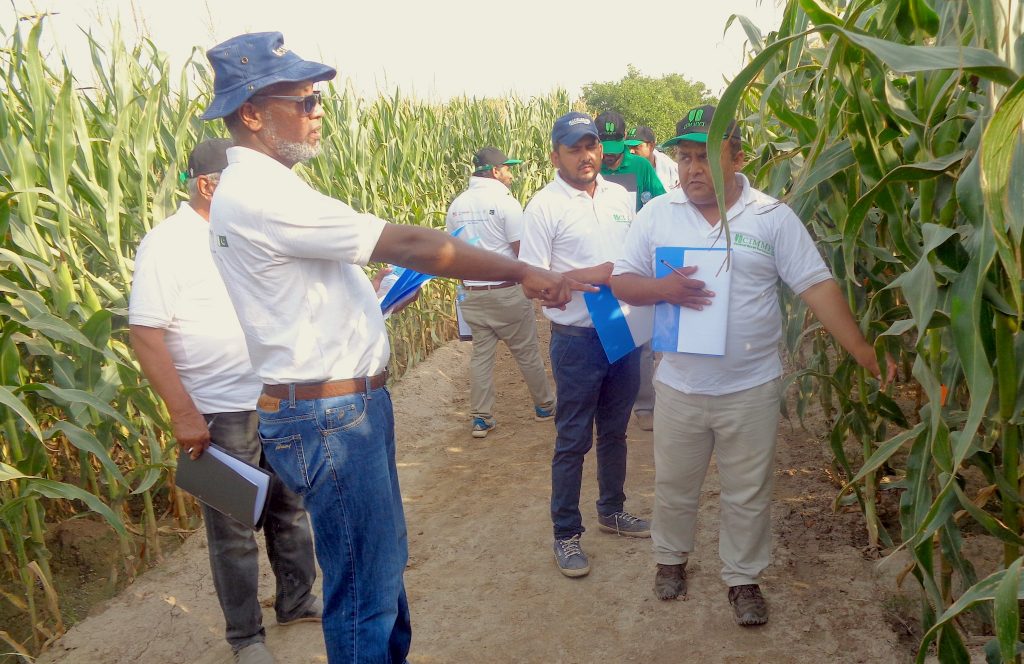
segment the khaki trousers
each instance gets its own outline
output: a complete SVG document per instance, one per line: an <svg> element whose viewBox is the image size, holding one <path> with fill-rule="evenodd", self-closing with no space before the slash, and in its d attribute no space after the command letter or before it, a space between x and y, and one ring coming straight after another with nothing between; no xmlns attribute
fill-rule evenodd
<svg viewBox="0 0 1024 664"><path fill-rule="evenodd" d="M535 406L550 407L554 401L554 395L539 351L534 309L532 304L523 294L519 285L493 290L467 291L461 306L463 317L473 333L473 350L470 366L471 391L470 404L472 417L491 417L495 399L493 372L497 342L505 342L519 366L531 395Z"/></svg>
<svg viewBox="0 0 1024 664"><path fill-rule="evenodd" d="M756 583L760 573L770 564L771 542L770 505L774 476L773 461L779 417L781 379L775 379L756 387L722 396L688 395L655 380L656 401L654 415L655 501L652 538L655 561L662 564L683 564L693 550L700 492L713 450L721 482L719 555L723 563L721 578L730 586Z"/></svg>

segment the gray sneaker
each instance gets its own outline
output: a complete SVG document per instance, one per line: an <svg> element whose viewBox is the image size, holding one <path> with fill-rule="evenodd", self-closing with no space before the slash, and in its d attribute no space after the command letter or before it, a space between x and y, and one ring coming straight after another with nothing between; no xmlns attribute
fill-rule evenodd
<svg viewBox="0 0 1024 664"><path fill-rule="evenodd" d="M553 546L555 560L562 574L569 577L581 577L586 575L590 572L589 560L580 545L580 533L569 538L555 540Z"/></svg>
<svg viewBox="0 0 1024 664"><path fill-rule="evenodd" d="M614 533L621 536L643 538L650 538L650 522L630 514L627 512L623 511L605 515L598 515L598 519L599 529L605 532Z"/></svg>
<svg viewBox="0 0 1024 664"><path fill-rule="evenodd" d="M274 664L275 660L263 642L257 642L240 649L234 653L234 661L238 664Z"/></svg>

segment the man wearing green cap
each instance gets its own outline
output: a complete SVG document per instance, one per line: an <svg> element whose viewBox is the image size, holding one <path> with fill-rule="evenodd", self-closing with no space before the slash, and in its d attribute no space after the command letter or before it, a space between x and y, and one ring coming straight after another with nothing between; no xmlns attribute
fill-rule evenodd
<svg viewBox="0 0 1024 664"><path fill-rule="evenodd" d="M473 335L473 352L470 364L470 403L473 438L484 438L498 424L493 415L495 396L493 370L498 340L506 344L519 366L534 401L534 420L549 421L554 418L554 395L539 352L534 308L516 282L465 280L462 287L466 293L460 305L463 316ZM522 163L494 147L485 147L474 155L469 187L453 201L446 215L447 231L478 247L509 258L518 258L523 222L523 208L508 189L513 179L511 166Z"/></svg>
<svg viewBox="0 0 1024 664"><path fill-rule="evenodd" d="M628 232L624 255L616 264L611 282L615 296L633 305L668 303L699 310L716 306L717 295L706 290L694 266L654 279L654 252L661 247L724 247L725 239L707 157L708 138L723 141L721 166L732 251L725 354L720 356L664 352L655 380L657 400L654 412L655 501L652 537L657 570L653 589L661 600L686 595L686 563L693 549L700 489L713 452L721 480L719 553L724 565L721 572L738 625L764 625L769 611L757 581L770 560L770 503L773 480L773 463L781 394L781 312L775 292L780 280L799 295L823 325L857 362L885 384L894 378L896 365L890 361L883 379L873 347L865 340L843 296L805 227L788 206L753 188L741 172L744 156L738 125L731 121L723 138L707 136L716 107L704 106L691 110L677 125L676 136L666 143L675 146L681 186L643 208Z"/></svg>
<svg viewBox="0 0 1024 664"><path fill-rule="evenodd" d="M621 184L636 195L636 206L637 212L653 198L665 193L665 189L652 166L647 160L628 151L625 138L626 124L622 115L613 111L604 111L595 120L603 148L604 156L602 160L601 174L606 179Z"/></svg>
<svg viewBox="0 0 1024 664"><path fill-rule="evenodd" d="M656 172L666 191L670 190L678 186L678 170L675 160L657 148L657 143L653 129L642 125L631 129L627 133L625 144L632 154L636 155L648 160Z"/></svg>

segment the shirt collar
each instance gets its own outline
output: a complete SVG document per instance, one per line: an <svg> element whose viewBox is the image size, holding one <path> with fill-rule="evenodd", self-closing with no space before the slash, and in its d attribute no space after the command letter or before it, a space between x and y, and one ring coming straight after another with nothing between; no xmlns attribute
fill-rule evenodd
<svg viewBox="0 0 1024 664"><path fill-rule="evenodd" d="M584 191L571 186L561 178L560 174L556 169L554 181L566 196L570 198L583 196L590 199L590 196ZM595 198L600 193L608 189L608 182L599 173L596 180Z"/></svg>
<svg viewBox="0 0 1024 664"><path fill-rule="evenodd" d="M727 212L734 209L741 210L745 208L755 199L755 193L745 175L741 173L736 173L736 177L740 178L742 188L740 196L731 208ZM679 187L669 190L666 195L669 197L669 202L673 204L685 204L689 202L688 198L683 187L681 182ZM727 215L730 217L735 215Z"/></svg>
<svg viewBox="0 0 1024 664"><path fill-rule="evenodd" d="M469 189L491 189L508 193L510 192L509 188L503 183L496 179L486 177L470 176L469 181Z"/></svg>
<svg viewBox="0 0 1024 664"><path fill-rule="evenodd" d="M244 146L234 146L227 149L226 154L229 165L238 163L258 165L263 168L280 169L280 174L286 174L295 175L293 170L269 156L263 153Z"/></svg>
<svg viewBox="0 0 1024 664"><path fill-rule="evenodd" d="M190 205L188 201L184 201L179 204L178 214L184 215L186 218L206 224L208 222L203 219L195 209Z"/></svg>

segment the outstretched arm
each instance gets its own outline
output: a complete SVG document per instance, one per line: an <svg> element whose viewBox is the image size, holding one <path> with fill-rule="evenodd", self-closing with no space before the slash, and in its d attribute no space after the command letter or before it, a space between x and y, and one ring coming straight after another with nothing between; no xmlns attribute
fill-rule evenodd
<svg viewBox="0 0 1024 664"><path fill-rule="evenodd" d="M405 266L425 273L462 279L490 281L512 281L521 283L525 294L540 301L544 307L562 307L569 301L573 290L596 290L555 272L534 267L522 262L474 247L459 239L429 228L387 223L369 259Z"/></svg>
<svg viewBox="0 0 1024 664"><path fill-rule="evenodd" d="M874 349L864 338L842 293L834 280L829 279L812 286L800 293L800 297L809 307L828 332L851 354L858 363L881 381L883 388L895 379L897 366L893 359L887 356L886 373L883 378Z"/></svg>

